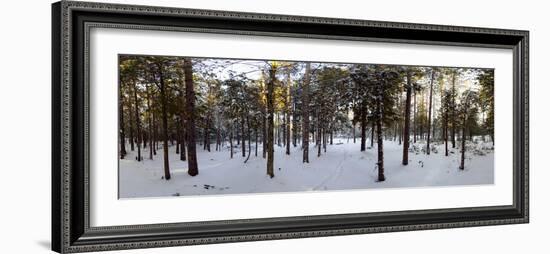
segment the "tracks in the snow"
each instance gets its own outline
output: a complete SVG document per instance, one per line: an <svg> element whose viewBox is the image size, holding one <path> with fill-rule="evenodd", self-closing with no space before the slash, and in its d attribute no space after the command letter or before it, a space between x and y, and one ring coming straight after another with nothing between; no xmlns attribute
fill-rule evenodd
<svg viewBox="0 0 550 254"><path fill-rule="evenodd" d="M338 178L342 175L343 169L343 165L347 158L347 151L345 148L342 160L339 162L337 166L335 171L327 177L320 182L322 183L320 183L313 188L311 189L316 190L320 190L330 181Z"/></svg>

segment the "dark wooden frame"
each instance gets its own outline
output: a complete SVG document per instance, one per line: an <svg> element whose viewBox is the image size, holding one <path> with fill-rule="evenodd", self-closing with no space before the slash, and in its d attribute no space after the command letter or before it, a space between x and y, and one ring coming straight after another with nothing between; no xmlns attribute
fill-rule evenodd
<svg viewBox="0 0 550 254"><path fill-rule="evenodd" d="M428 229L523 223L528 223L528 181L528 74L529 68L528 31L371 21L201 10L95 3L62 1L52 4L52 250L64 253L228 242L266 240ZM333 39L390 42L433 45L456 45L460 46L513 49L513 64L513 120L514 124L513 133L513 206L497 206L349 214L202 222L105 227L89 227L88 160L88 97L87 66L88 48L87 33L91 27L108 27L134 29L187 31Z"/></svg>

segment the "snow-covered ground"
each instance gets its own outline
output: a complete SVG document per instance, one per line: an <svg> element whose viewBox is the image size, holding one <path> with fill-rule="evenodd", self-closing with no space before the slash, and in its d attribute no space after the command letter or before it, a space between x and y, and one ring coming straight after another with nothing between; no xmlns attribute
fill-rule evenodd
<svg viewBox="0 0 550 254"><path fill-rule="evenodd" d="M424 143L411 144L408 166L401 165L402 146L395 142L384 141L384 157L386 181L377 183L376 146L363 152L359 151L360 145L344 139L335 141L333 145L327 145L327 152L318 157L316 147L310 148L310 163L302 164L302 152L299 145L295 148L291 146L291 155L286 155L283 147L275 146L275 177L271 179L266 174L266 160L261 157L261 144L258 150L258 157L254 157L254 145L249 162L245 163L239 148L234 149L234 158L230 160L228 146L222 151L206 152L198 145L198 155L199 175L192 177L187 174L187 162L179 160L179 155L175 153L175 147L169 147L170 167L172 179L168 181L163 179L163 170L162 149L158 150L154 160L148 160L148 150L141 151L145 160L139 162L134 159L138 155L136 151L129 151L125 159L119 161L119 198L199 195L311 191L384 188L438 186L492 184L494 177L494 159L492 145L485 143L469 143L466 156L465 170L458 170L460 156L459 149L451 149L448 157L444 157L444 145L436 144L430 156L423 152Z"/></svg>

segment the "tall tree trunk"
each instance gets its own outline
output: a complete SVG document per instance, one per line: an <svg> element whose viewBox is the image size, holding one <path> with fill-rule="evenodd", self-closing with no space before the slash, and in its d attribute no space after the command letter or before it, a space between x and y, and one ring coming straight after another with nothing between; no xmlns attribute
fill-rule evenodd
<svg viewBox="0 0 550 254"><path fill-rule="evenodd" d="M181 162L182 161L186 161L187 157L186 152L186 135L185 118L186 120L185 113L185 109L186 108L182 107L179 112L179 119L180 121L178 126L179 134L180 157ZM179 92L180 102L182 106L186 104L186 100L183 92Z"/></svg>
<svg viewBox="0 0 550 254"><path fill-rule="evenodd" d="M406 93L405 108L403 139L403 153L402 164L404 165L408 165L408 153L409 149L410 131L411 104L412 84L412 74L410 70L408 70L406 75L407 75Z"/></svg>
<svg viewBox="0 0 550 254"><path fill-rule="evenodd" d="M129 135L130 135L129 139L130 143L130 147L131 151L133 151L135 150L134 141L135 141L134 136L134 127L133 112L131 103L128 104L130 104L128 108L129 112ZM130 98L129 101L131 100Z"/></svg>
<svg viewBox="0 0 550 254"><path fill-rule="evenodd" d="M456 133L456 118L455 120L456 114L456 106L455 95L456 91L455 86L456 78L456 74L457 73L453 72L452 77L452 85L451 108L451 120L452 128L451 132L452 136L451 138L452 144L452 148L454 148L457 146L455 145L456 137L455 139Z"/></svg>
<svg viewBox="0 0 550 254"><path fill-rule="evenodd" d="M416 99L417 95L416 90L415 88L413 91L413 128L413 143L416 143L417 139L417 106Z"/></svg>
<svg viewBox="0 0 550 254"><path fill-rule="evenodd" d="M187 117L186 125L187 129L188 161L188 175L195 176L199 173L198 168L196 151L195 124L195 97L192 64L191 60L188 58L184 58L184 67L186 98L186 107Z"/></svg>
<svg viewBox="0 0 550 254"><path fill-rule="evenodd" d="M310 79L311 63L306 63L304 79L303 84L302 99L303 103L302 108L302 137L303 159L303 163L309 163L309 133L310 129L309 124L309 85Z"/></svg>
<svg viewBox="0 0 550 254"><path fill-rule="evenodd" d="M211 151L211 147L210 132L212 126L211 125L211 117L208 117L207 120L207 128L205 129L206 135L206 141L205 139L206 145L206 149L209 153Z"/></svg>
<svg viewBox="0 0 550 254"><path fill-rule="evenodd" d="M321 157L321 146L323 142L321 138L322 138L323 129L321 127L321 120L318 115L317 117L317 157ZM319 116L319 113L317 113L318 114Z"/></svg>
<svg viewBox="0 0 550 254"><path fill-rule="evenodd" d="M135 119L137 135L137 150L138 152L137 157L137 161L141 161L141 138L142 140L140 124L139 108L137 94L137 85L135 81L134 83L133 89L135 112Z"/></svg>
<svg viewBox="0 0 550 254"><path fill-rule="evenodd" d="M262 158L264 158L265 159L267 151L267 116L265 116L263 117L262 126Z"/></svg>
<svg viewBox="0 0 550 254"><path fill-rule="evenodd" d="M242 156L243 158L246 157L246 147L245 137L246 139L245 132L245 121L244 116L241 120L241 141L242 139L241 146Z"/></svg>
<svg viewBox="0 0 550 254"><path fill-rule="evenodd" d="M147 132L144 130L143 129L142 136L143 149L146 149L147 147Z"/></svg>
<svg viewBox="0 0 550 254"><path fill-rule="evenodd" d="M418 133L418 137L420 140L424 139L424 123L425 117L424 112L419 112L419 116L420 118L418 119L419 123L418 122L418 127L420 130ZM424 91L421 91L420 93L420 97L422 100L421 99L420 104L424 110L426 105L426 104L424 100Z"/></svg>
<svg viewBox="0 0 550 254"><path fill-rule="evenodd" d="M290 125L291 118L290 120L291 110L291 104L290 81L290 70L287 75L288 75L287 87L286 112L286 122L285 120L286 128L286 154L290 156L290 149L291 143L290 145L291 136L290 132L291 130Z"/></svg>
<svg viewBox="0 0 550 254"><path fill-rule="evenodd" d="M221 150L220 143L220 129L218 126L216 129L216 151L217 151Z"/></svg>
<svg viewBox="0 0 550 254"><path fill-rule="evenodd" d="M287 131L286 112L283 112L282 115L283 120L282 129L282 143L284 147L286 147L287 135Z"/></svg>
<svg viewBox="0 0 550 254"><path fill-rule="evenodd" d="M275 126L277 126L276 131L277 129L277 146L281 146L281 121L280 123L281 118L279 117L279 113L275 113L276 119L277 117L277 122Z"/></svg>
<svg viewBox="0 0 550 254"><path fill-rule="evenodd" d="M465 148L466 138L466 134L465 136L466 129L465 127L467 123L466 121L466 117L465 116L462 128L461 148L461 160L459 168L460 170L464 170L465 166L464 167L465 158L465 154L466 146Z"/></svg>
<svg viewBox="0 0 550 254"><path fill-rule="evenodd" d="M207 130L206 132L207 127L205 125L205 128L203 130L203 139L202 143L203 147L203 150L205 150L208 148L206 147L207 141L206 143L207 135ZM206 125L208 124L206 123L205 123Z"/></svg>
<svg viewBox="0 0 550 254"><path fill-rule="evenodd" d="M205 120L206 121L204 129L204 150L210 152L210 129L213 128L209 125L211 125L210 121L210 115L208 115Z"/></svg>
<svg viewBox="0 0 550 254"><path fill-rule="evenodd" d="M287 119L286 134L287 132L286 139L286 154L289 155L290 155L290 151L291 141L290 136L291 138L290 131L290 124L287 123L290 121L290 114L287 114Z"/></svg>
<svg viewBox="0 0 550 254"><path fill-rule="evenodd" d="M273 139L274 137L273 133L274 127L274 87L276 70L274 66L269 69L269 79L267 85L267 173L272 179L274 176L274 145Z"/></svg>
<svg viewBox="0 0 550 254"><path fill-rule="evenodd" d="M233 156L233 127L231 124L231 128L229 136L230 148L230 157L232 160Z"/></svg>
<svg viewBox="0 0 550 254"><path fill-rule="evenodd" d="M432 104L433 88L433 84L435 75L435 71L432 67L431 76L430 86L429 101L428 119L427 129L428 127L427 136L427 151L426 151L429 156L430 153L430 140L431 128L432 108Z"/></svg>
<svg viewBox="0 0 550 254"><path fill-rule="evenodd" d="M151 96L149 90L147 92L147 105L149 114L148 115L148 122L149 142L149 159L152 160L153 160L153 135L153 119L151 101Z"/></svg>
<svg viewBox="0 0 550 254"><path fill-rule="evenodd" d="M119 157L120 155L120 159L124 159L126 154L127 154L125 143L126 143L125 134L124 109L124 103L122 93L120 93L119 104L119 124L120 152ZM122 83L119 85L122 86Z"/></svg>
<svg viewBox="0 0 550 254"><path fill-rule="evenodd" d="M157 117L156 119L154 112L153 115L153 133L154 137L153 146L153 155L155 155L157 154L158 144L158 139L159 141L158 134L158 124Z"/></svg>
<svg viewBox="0 0 550 254"><path fill-rule="evenodd" d="M161 101L162 119L162 130L163 146L164 172L166 180L170 180L171 176L169 167L168 134L168 130L167 111L166 86L164 82L163 71L161 66L159 66L160 82Z"/></svg>
<svg viewBox="0 0 550 254"><path fill-rule="evenodd" d="M245 163L249 160L251 153L251 127L250 120L247 116L246 123L247 121L247 128L248 146L248 154L246 160L243 162ZM244 142L243 143L244 145Z"/></svg>
<svg viewBox="0 0 550 254"><path fill-rule="evenodd" d="M383 108L381 101L382 99L378 98L377 101L377 114L376 121L377 137L378 157L377 155L378 163L377 161L378 169L378 181L385 181L384 168L384 163L383 142L382 124L383 114ZM381 96L383 92L379 90L379 95ZM382 90L381 86L379 89Z"/></svg>
<svg viewBox="0 0 550 254"><path fill-rule="evenodd" d="M445 150L445 156L448 156L448 121L448 116L447 109L445 109L444 117L443 122L444 126L443 127L444 134Z"/></svg>
<svg viewBox="0 0 550 254"><path fill-rule="evenodd" d="M293 143L292 141L293 147L297 147L298 131L298 116L296 112L296 105L295 100L296 100L295 96L291 96L292 102L291 104L292 108L292 135Z"/></svg>
<svg viewBox="0 0 550 254"><path fill-rule="evenodd" d="M366 114L366 109L364 105L364 102L362 102L360 113L360 118L361 136L361 142L360 151L365 151L366 147L366 127L367 123Z"/></svg>

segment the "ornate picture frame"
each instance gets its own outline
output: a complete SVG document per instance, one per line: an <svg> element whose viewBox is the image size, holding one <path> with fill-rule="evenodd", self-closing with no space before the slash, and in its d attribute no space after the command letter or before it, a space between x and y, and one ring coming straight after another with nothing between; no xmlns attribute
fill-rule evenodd
<svg viewBox="0 0 550 254"><path fill-rule="evenodd" d="M311 237L463 227L524 223L529 220L529 32L514 30L357 20L202 10L114 4L63 1L52 4L52 249L57 252L64 253L143 248ZM182 32L192 32L342 40L446 46L456 46L509 49L513 51L513 102L510 102L513 112L513 205L493 206L339 214L250 219L94 227L90 225L89 116L89 31L93 27Z"/></svg>

